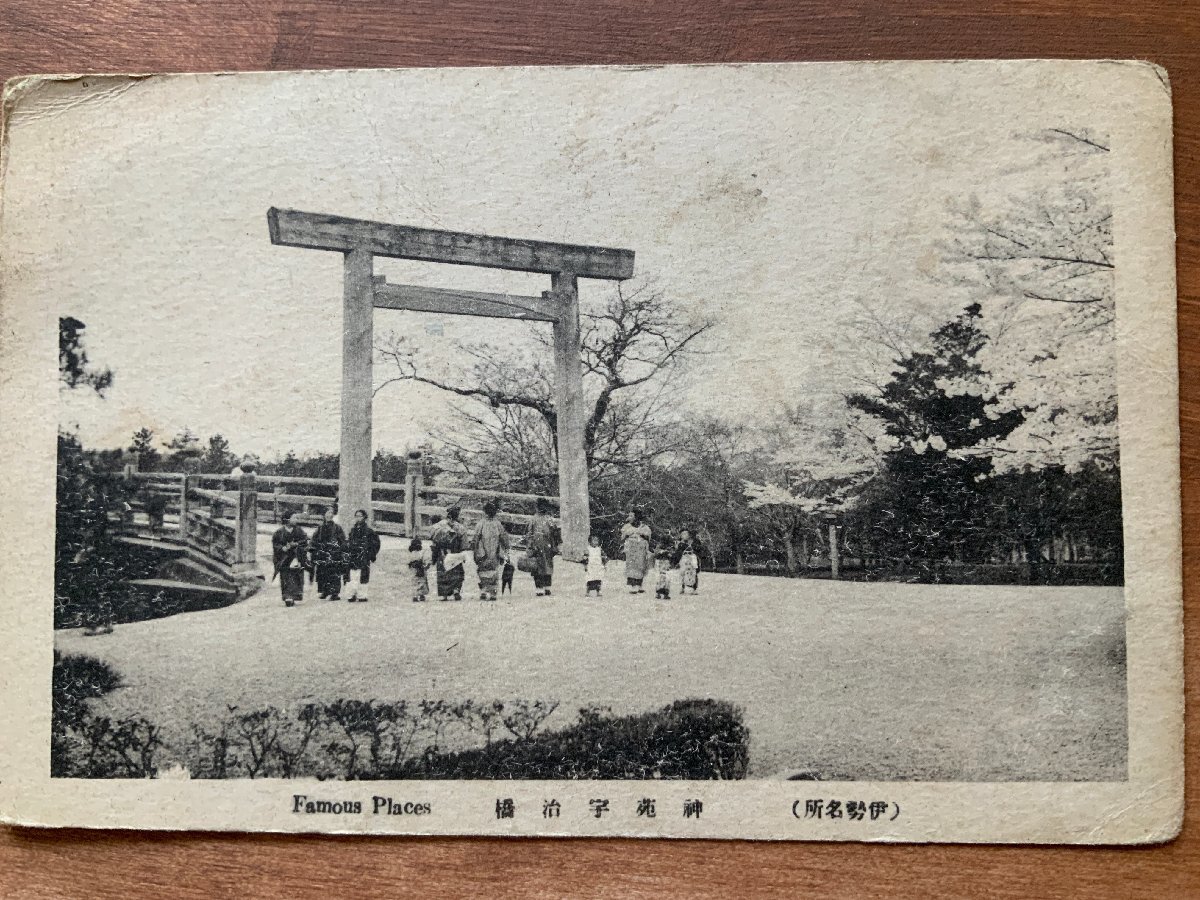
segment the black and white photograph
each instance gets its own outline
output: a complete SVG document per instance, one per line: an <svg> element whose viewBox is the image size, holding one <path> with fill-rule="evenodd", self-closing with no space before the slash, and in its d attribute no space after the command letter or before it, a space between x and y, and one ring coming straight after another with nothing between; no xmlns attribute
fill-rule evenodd
<svg viewBox="0 0 1200 900"><path fill-rule="evenodd" d="M1 239L9 358L18 334L33 347L7 392L37 386L7 476L42 484L37 516L6 523L38 549L39 591L7 597L4 615L45 649L22 669L44 707L29 769L60 793L167 782L182 800L269 783L274 827L320 830L516 828L516 833L645 833L859 839L989 839L947 812L941 827L901 792L944 785L1101 791L1096 812L1152 773L1170 789L1178 680L1178 479L1170 222L1170 106L1165 74L1148 64L1021 62L376 71L44 81L10 90ZM1026 839L1104 840L1103 829L1083 820L1031 826ZM741 782L780 816L749 827L721 782ZM476 825L445 822L438 785L475 791ZM1170 791L1143 832L1169 826ZM58 380L47 363L57 318Z"/></svg>

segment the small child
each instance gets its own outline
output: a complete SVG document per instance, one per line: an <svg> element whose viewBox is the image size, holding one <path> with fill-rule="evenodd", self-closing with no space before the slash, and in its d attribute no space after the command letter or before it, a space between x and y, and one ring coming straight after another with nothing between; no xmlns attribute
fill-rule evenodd
<svg viewBox="0 0 1200 900"><path fill-rule="evenodd" d="M656 599L670 599L670 579L671 561L670 554L665 547L660 549L655 553L656 585L655 595Z"/></svg>
<svg viewBox="0 0 1200 900"><path fill-rule="evenodd" d="M688 529L683 529L675 546L674 555L675 565L679 568L681 584L681 595L685 595L690 587L694 596L698 591L698 577L700 565L699 544Z"/></svg>
<svg viewBox="0 0 1200 900"><path fill-rule="evenodd" d="M686 594L689 587L694 595L698 592L698 580L699 562L697 554L692 549L685 549L680 556L679 566L681 578L681 594Z"/></svg>
<svg viewBox="0 0 1200 900"><path fill-rule="evenodd" d="M502 568L501 581L501 596L507 591L510 595L512 592L513 582L515 569L514 565L510 558L506 557Z"/></svg>
<svg viewBox="0 0 1200 900"><path fill-rule="evenodd" d="M591 596L593 590L599 598L602 593L602 585L607 558L600 545L600 538L596 535L592 535L589 540L588 557L586 567L586 586L585 597Z"/></svg>
<svg viewBox="0 0 1200 900"><path fill-rule="evenodd" d="M429 561L420 538L413 538L409 545L410 560L407 565L414 571L415 589L415 594L412 602L426 602L429 591L428 569Z"/></svg>

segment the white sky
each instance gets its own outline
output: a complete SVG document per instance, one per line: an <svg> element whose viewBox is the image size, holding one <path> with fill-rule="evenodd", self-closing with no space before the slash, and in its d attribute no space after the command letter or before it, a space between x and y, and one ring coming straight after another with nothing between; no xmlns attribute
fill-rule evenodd
<svg viewBox="0 0 1200 900"><path fill-rule="evenodd" d="M1072 123L1081 100L1062 82L1016 66L875 64L631 70L421 70L234 77L184 76L158 79L13 122L3 236L26 296L41 296L87 324L87 347L94 361L116 370L109 397L65 396L60 416L94 446L126 445L136 427L151 426L164 440L186 425L202 436L221 431L236 449L270 457L288 451L337 450L340 394L341 254L271 246L265 212L272 205L437 228L634 249L637 279L649 278L674 299L718 320L704 377L678 406L750 418L768 415L778 404L841 389L839 356L862 346L842 325L859 296L884 309L916 309L946 319L963 301L932 282L947 201L975 194L993 198L1029 182L1039 146L1018 136ZM375 400L375 446L397 450L419 439L445 405L439 396L405 385L386 388ZM396 281L522 292L548 289L549 277L380 259L375 270ZM532 325L447 318L443 337L422 339L446 347L456 336L519 343ZM375 328L423 335L429 316L377 310ZM606 282L582 281L584 302L604 297Z"/></svg>

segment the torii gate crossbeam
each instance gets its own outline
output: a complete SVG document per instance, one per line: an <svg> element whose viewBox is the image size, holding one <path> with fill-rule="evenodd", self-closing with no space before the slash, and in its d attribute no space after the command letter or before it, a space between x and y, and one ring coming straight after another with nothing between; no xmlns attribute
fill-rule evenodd
<svg viewBox="0 0 1200 900"><path fill-rule="evenodd" d="M633 275L634 252L629 250L518 239L410 227L271 207L267 215L272 244L344 253L342 394L339 505L342 517L348 520L355 508L371 511L373 314L375 307L548 322L553 323L560 507L564 557L584 559L590 526L587 464L583 440L586 415L583 396L578 278L625 280ZM551 289L538 297L450 290L389 284L373 273L373 258L377 256L487 267L551 275Z"/></svg>

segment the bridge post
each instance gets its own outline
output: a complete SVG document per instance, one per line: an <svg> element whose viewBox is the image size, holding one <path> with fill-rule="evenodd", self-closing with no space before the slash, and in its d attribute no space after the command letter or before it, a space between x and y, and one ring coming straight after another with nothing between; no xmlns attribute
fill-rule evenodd
<svg viewBox="0 0 1200 900"><path fill-rule="evenodd" d="M185 472L181 481L179 507L179 528L180 538L186 542L188 535L188 505L189 477Z"/></svg>
<svg viewBox="0 0 1200 900"><path fill-rule="evenodd" d="M405 473L404 514L404 522L405 536L411 539L419 536L419 530L421 522L419 511L419 497L420 489L423 484L423 469L424 465L420 451L410 451L407 456Z"/></svg>
<svg viewBox="0 0 1200 900"><path fill-rule="evenodd" d="M559 316L554 324L555 396L559 487L560 523L562 535L562 554L564 559L581 560L586 557L590 527L590 518L586 450L584 445L585 399L583 391L578 286L578 278L573 272L561 272L552 276L552 292L559 305Z"/></svg>
<svg viewBox="0 0 1200 900"><path fill-rule="evenodd" d="M235 571L256 567L257 507L256 475L252 472L244 472L240 478L238 504L237 527L234 562Z"/></svg>
<svg viewBox="0 0 1200 900"><path fill-rule="evenodd" d="M372 400L373 314L374 310L373 255L365 250L353 249L344 253L344 284L341 427L338 505L338 517L345 528L350 526L355 509L366 509L369 521L373 520L372 500Z"/></svg>

